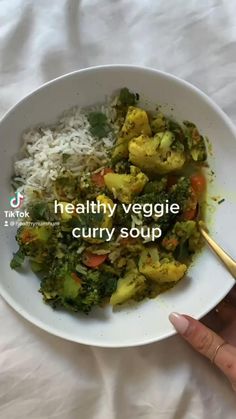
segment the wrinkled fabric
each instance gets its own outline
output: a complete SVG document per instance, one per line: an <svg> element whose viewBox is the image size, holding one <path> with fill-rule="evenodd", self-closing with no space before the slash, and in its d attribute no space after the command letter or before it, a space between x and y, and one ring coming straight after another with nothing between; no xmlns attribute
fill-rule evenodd
<svg viewBox="0 0 236 419"><path fill-rule="evenodd" d="M177 0L27 0L0 0L0 115L17 101L42 83L64 73L81 68L99 64L122 63L146 65L172 73L189 81L202 89L216 101L236 123L236 20L234 0ZM26 322L0 299L0 418L5 419L42 419L46 418L61 419L176 419L235 418L236 398L225 378L206 360L197 354L178 337L142 347L122 349L101 349L68 342L50 335Z"/></svg>

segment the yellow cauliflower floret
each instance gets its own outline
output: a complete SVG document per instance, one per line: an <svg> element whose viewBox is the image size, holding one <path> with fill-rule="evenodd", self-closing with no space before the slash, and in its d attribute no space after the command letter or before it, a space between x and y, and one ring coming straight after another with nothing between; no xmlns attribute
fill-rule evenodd
<svg viewBox="0 0 236 419"><path fill-rule="evenodd" d="M114 203L113 202L110 198L103 194L96 196L96 200L103 204L105 204L107 208L106 209L106 213L104 213L103 221L102 222L100 226L102 228L111 228L112 226L112 217L108 215L110 215L109 207L112 208L114 207Z"/></svg>
<svg viewBox="0 0 236 419"><path fill-rule="evenodd" d="M136 195L140 193L149 179L144 173L140 172L135 173L135 172L131 170L131 174L127 174L107 173L104 177L105 184L109 191L113 193L114 197L123 203L131 203Z"/></svg>
<svg viewBox="0 0 236 419"><path fill-rule="evenodd" d="M175 260L172 256L167 254L167 256L160 254L157 248L149 247L151 248L145 248L141 253L139 263L139 270L146 278L154 281L159 283L172 282L176 282L182 278L187 271L187 267L186 265Z"/></svg>
<svg viewBox="0 0 236 419"><path fill-rule="evenodd" d="M140 268L140 272L147 278L160 283L165 282L175 282L181 279L185 274L187 270L187 266L186 265L176 261L172 261L170 262L166 262L162 263L160 262L156 262L152 264L142 265Z"/></svg>
<svg viewBox="0 0 236 419"><path fill-rule="evenodd" d="M158 133L153 137L151 138L145 135L140 135L139 137L131 139L128 146L129 152L129 160L141 169L148 173L159 174L165 174L182 168L185 162L185 155L183 149L172 149L171 146L174 141L174 136L170 131L166 131L163 133Z"/></svg>
<svg viewBox="0 0 236 419"><path fill-rule="evenodd" d="M66 222L67 221L71 220L72 218L72 214L67 212L66 211L66 207L67 209L68 202L62 201L59 202L60 206L61 205L60 209L62 206L63 211L61 213L61 219Z"/></svg>
<svg viewBox="0 0 236 419"><path fill-rule="evenodd" d="M147 135L151 135L151 129L150 127L147 113L143 109L136 107L130 106L128 109L125 120L119 135L113 154L113 159L119 159L123 158L128 157L128 144L129 140L142 134Z"/></svg>

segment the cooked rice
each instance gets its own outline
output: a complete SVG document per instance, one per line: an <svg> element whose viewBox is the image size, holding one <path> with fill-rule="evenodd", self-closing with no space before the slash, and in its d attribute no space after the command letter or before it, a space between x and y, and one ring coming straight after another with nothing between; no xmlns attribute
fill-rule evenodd
<svg viewBox="0 0 236 419"><path fill-rule="evenodd" d="M15 180L23 185L17 189L26 197L25 202L29 200L32 195L33 191L42 191L45 197L52 198L52 185L56 178L61 175L66 171L70 171L73 175L78 176L85 172L93 171L97 168L107 164L109 153L115 142L115 134L111 132L104 138L99 140L90 133L90 125L87 118L88 109L82 109L78 107L74 107L63 114L56 124L47 126L40 126L30 129L23 134L23 146L21 150L19 158L14 164L15 174ZM115 113L114 107L104 105L89 110L94 110L104 112L113 128L116 132L116 128L114 123Z"/></svg>

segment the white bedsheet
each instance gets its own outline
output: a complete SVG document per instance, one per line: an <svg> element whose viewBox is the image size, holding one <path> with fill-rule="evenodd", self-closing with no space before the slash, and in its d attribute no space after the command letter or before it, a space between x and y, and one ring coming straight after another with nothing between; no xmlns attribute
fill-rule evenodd
<svg viewBox="0 0 236 419"><path fill-rule="evenodd" d="M41 83L67 72L92 65L114 63L128 63L146 65L170 72L192 82L211 96L236 123L236 5L234 0L70 0L0 0L0 115L19 99ZM64 341L38 329L24 320L0 299L0 418L5 419L42 419L46 418L65 419L155 419L210 419L235 418L236 398L224 377L206 360L197 355L178 337L144 347L127 349L98 349Z"/></svg>

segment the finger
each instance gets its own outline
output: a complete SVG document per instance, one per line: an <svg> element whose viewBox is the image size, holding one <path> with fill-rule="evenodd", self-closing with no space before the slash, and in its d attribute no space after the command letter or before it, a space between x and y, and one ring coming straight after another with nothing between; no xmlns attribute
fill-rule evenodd
<svg viewBox="0 0 236 419"><path fill-rule="evenodd" d="M233 387L234 391L236 391L236 351L235 347L229 344L227 344L220 348L215 358L215 365L219 367L219 368L226 376L231 382Z"/></svg>
<svg viewBox="0 0 236 419"><path fill-rule="evenodd" d="M184 315L180 315L177 313L171 313L169 318L171 322L179 333L199 352L211 360L213 358L216 347L224 342L224 340L214 332L196 320L188 316Z"/></svg>
<svg viewBox="0 0 236 419"><path fill-rule="evenodd" d="M186 315L181 315L177 313L170 313L169 319L176 329L191 346L200 353L212 361L217 347L225 342L221 337L198 321ZM232 383L236 383L236 348L228 344L224 344L218 351L214 359L214 363L216 364Z"/></svg>

